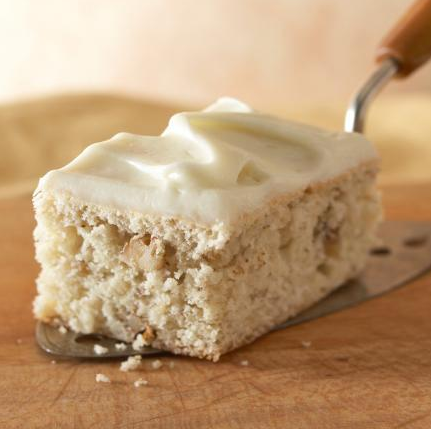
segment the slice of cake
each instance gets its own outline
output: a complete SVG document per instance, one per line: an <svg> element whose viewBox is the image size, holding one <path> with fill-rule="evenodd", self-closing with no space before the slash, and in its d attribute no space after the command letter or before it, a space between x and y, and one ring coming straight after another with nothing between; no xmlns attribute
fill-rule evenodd
<svg viewBox="0 0 431 429"><path fill-rule="evenodd" d="M223 98L202 112L181 113L172 117L166 130L158 137L146 137L122 133L105 142L93 144L67 166L50 172L42 178L34 196L37 225L35 230L36 256L42 267L37 283L38 291L33 310L38 319L52 323L59 321L75 332L104 334L131 343L140 333L146 344L175 353L217 360L221 354L252 341L275 326L313 304L363 269L381 217L381 203L375 184L379 160L374 148L362 135L329 132L256 113L238 100Z"/></svg>

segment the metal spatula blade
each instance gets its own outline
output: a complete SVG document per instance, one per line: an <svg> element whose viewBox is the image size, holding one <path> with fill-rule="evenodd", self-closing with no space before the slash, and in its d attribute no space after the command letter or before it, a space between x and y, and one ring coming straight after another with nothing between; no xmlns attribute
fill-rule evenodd
<svg viewBox="0 0 431 429"><path fill-rule="evenodd" d="M133 349L132 345L120 341L112 338L97 334L91 334L89 335L76 333L69 330L63 333L56 327L39 321L36 325L36 339L39 346L46 352L53 355L78 358L117 358L135 355L152 355L164 353L163 351L149 347L144 347L138 350ZM108 349L106 353L102 354L98 354L93 350L96 344ZM118 344L125 344L119 349L115 346Z"/></svg>
<svg viewBox="0 0 431 429"><path fill-rule="evenodd" d="M383 244L379 247L372 250L369 262L364 272L356 279L349 282L312 307L273 329L277 330L315 319L352 306L390 291L407 283L419 276L431 268L431 222L415 222L407 221L401 222L387 221L381 226L380 235ZM118 350L115 345L117 340L97 335L82 335L69 331L62 333L57 328L38 321L36 332L36 338L39 345L42 349L51 354L69 357L86 358L104 358L121 357L139 354L144 355L153 355L163 352L150 347L146 347L138 351L127 344L125 350ZM97 355L94 351L95 343L107 348L108 352L102 355Z"/></svg>

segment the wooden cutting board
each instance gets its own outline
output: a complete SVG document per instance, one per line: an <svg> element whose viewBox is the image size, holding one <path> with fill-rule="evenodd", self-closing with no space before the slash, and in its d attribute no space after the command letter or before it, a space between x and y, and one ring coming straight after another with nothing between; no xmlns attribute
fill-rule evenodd
<svg viewBox="0 0 431 429"><path fill-rule="evenodd" d="M119 361L93 361L58 359L51 364L53 358L40 351L35 343L31 303L35 293L34 279L39 269L33 260L32 233L33 223L30 196L0 201L0 428L294 428L431 428L431 275L426 275L405 287L356 307L301 325L267 335L250 345L224 356L218 364L184 357L163 357L164 366L156 371L151 369L151 359L145 360L140 371L125 373L119 371ZM431 220L431 185L392 187L385 189L385 203L388 219ZM95 373L104 373L111 378L112 384L95 383ZM148 386L135 388L132 382L141 376L149 381ZM301 344L310 340L311 346L307 348ZM248 360L249 366L240 365L243 360ZM175 362L171 369L168 362Z"/></svg>

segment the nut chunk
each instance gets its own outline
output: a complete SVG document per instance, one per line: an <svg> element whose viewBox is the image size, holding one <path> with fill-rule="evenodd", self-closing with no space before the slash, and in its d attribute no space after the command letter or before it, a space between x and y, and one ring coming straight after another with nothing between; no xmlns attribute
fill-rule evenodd
<svg viewBox="0 0 431 429"><path fill-rule="evenodd" d="M153 330L151 327L147 325L144 332L142 333L137 334L134 341L133 342L132 347L133 349L138 351L142 349L143 347L151 345L155 338L155 335Z"/></svg>
<svg viewBox="0 0 431 429"><path fill-rule="evenodd" d="M131 266L148 272L162 269L165 263L164 258L165 249L162 241L154 237L153 238L148 235L142 236L133 236L128 243L126 243L120 255L120 260Z"/></svg>

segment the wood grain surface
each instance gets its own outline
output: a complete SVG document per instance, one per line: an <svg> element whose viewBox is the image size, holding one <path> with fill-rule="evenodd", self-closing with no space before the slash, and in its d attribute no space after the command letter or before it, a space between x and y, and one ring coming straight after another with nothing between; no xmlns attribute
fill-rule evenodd
<svg viewBox="0 0 431 429"><path fill-rule="evenodd" d="M56 364L51 363L53 358L40 351L35 343L31 303L35 293L34 280L39 269L33 259L32 237L33 219L29 196L0 201L0 428L294 428L431 428L431 275L427 275L403 288L350 309L301 325L267 335L250 345L224 356L218 364L189 358L166 356L161 358L165 365L159 370L151 369L151 357L138 371L126 373L119 371L119 361L93 361L56 359ZM431 185L389 187L384 190L387 218L431 220ZM95 373L104 373L111 378L112 384L95 383ZM132 382L141 377L149 381L148 386L135 388ZM302 345L303 340L312 344L307 348ZM240 365L242 360L248 360L249 366ZM174 362L174 368L169 367L168 362Z"/></svg>

